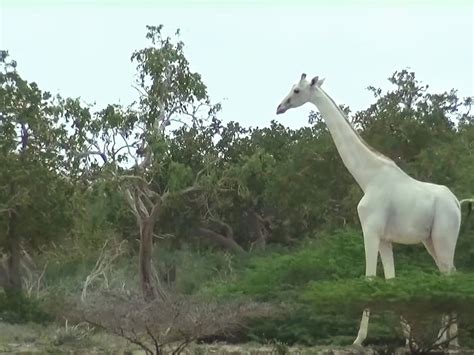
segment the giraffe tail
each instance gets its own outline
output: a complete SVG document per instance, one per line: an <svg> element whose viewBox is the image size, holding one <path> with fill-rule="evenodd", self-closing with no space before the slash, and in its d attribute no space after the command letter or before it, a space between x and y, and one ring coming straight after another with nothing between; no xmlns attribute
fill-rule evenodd
<svg viewBox="0 0 474 355"><path fill-rule="evenodd" d="M468 212L467 216L469 216L471 213L473 209L474 198L470 198L468 199L464 199L459 201L459 202L461 206L465 203L469 204L468 205Z"/></svg>

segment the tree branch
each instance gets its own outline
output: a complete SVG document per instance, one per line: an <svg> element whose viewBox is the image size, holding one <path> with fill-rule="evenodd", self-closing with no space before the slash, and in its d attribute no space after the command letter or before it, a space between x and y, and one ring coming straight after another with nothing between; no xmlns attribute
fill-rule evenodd
<svg viewBox="0 0 474 355"><path fill-rule="evenodd" d="M158 217L161 211L162 203L162 201L160 200L154 204L150 213L150 219L151 221L155 221Z"/></svg>
<svg viewBox="0 0 474 355"><path fill-rule="evenodd" d="M245 250L232 239L224 236L214 231L207 228L202 227L198 227L197 232L201 235L212 241L224 249L232 251L238 253L243 253Z"/></svg>
<svg viewBox="0 0 474 355"><path fill-rule="evenodd" d="M107 163L107 158L104 152L89 150L87 151L81 152L77 154L76 153L76 158L80 158L79 159L90 156L91 155L99 155L102 159L104 163Z"/></svg>
<svg viewBox="0 0 474 355"><path fill-rule="evenodd" d="M137 338L136 334L132 337L126 334L123 328L111 328L111 329L99 323L89 320L91 319L84 318L84 321L92 325L93 326L101 329L107 331L111 330L116 335L121 337L138 346L144 350L146 354L153 354L153 351Z"/></svg>
<svg viewBox="0 0 474 355"><path fill-rule="evenodd" d="M216 224L225 229L225 233L227 238L233 239L234 237L234 235L233 230L231 226L225 222L215 217L212 217L208 220L211 222Z"/></svg>

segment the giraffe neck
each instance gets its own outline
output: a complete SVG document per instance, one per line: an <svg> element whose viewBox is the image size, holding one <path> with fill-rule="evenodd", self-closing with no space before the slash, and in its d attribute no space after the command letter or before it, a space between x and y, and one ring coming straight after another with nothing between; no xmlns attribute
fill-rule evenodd
<svg viewBox="0 0 474 355"><path fill-rule="evenodd" d="M374 176L388 168L399 169L393 161L375 150L366 143L352 126L338 105L319 87L318 92L313 95L311 102L317 107L326 123L329 130L344 164L361 188L365 191L367 186Z"/></svg>

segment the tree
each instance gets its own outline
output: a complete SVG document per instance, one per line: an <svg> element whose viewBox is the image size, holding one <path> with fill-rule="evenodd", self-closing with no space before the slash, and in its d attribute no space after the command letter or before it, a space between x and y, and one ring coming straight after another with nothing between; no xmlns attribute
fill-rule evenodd
<svg viewBox="0 0 474 355"><path fill-rule="evenodd" d="M60 96L54 97L48 92L41 91L35 83L24 80L16 70L17 62L9 59L8 52L0 50L0 163L2 167L0 174L0 244L7 256L6 265L0 267L0 274L4 275L3 287L11 292L21 291L21 249L23 244L37 247L49 239L56 238L68 233L68 226L73 214L70 198L73 194L80 163L73 152L81 145L80 131L67 131L67 124L75 125L83 119L88 119L89 111L80 105L79 101L70 99L64 100Z"/></svg>
<svg viewBox="0 0 474 355"><path fill-rule="evenodd" d="M137 77L136 88L140 96L138 101L125 108L118 105L111 105L97 114L88 126L88 138L89 148L82 153L91 163L94 172L100 171L95 179L112 179L122 191L137 222L140 237L139 250L139 264L140 286L145 299L150 300L155 299L159 291L155 288L152 275L152 258L153 242L157 226L161 224L165 208L176 194L180 196L194 193L199 190L195 180L199 175L185 164L173 161L169 148L171 139L165 128L173 124L200 127L206 119L213 116L220 109L220 105L211 105L204 85L199 74L191 72L183 51L184 44L180 41L176 43L170 38L162 35L162 26L147 26L147 38L151 40L153 46L134 52L131 59L137 63Z"/></svg>

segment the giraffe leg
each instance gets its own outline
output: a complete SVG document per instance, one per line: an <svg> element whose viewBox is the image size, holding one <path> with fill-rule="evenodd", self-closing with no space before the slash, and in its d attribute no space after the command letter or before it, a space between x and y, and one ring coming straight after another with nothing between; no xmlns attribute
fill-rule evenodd
<svg viewBox="0 0 474 355"><path fill-rule="evenodd" d="M424 245L428 252L432 257L435 262L435 263L439 270L439 267L436 254L433 243L432 239L431 238L423 242Z"/></svg>
<svg viewBox="0 0 474 355"><path fill-rule="evenodd" d="M367 278L372 278L376 276L377 263L379 251L380 243L381 245L380 237L380 233L374 233L370 231L365 232L367 228L363 228L364 232L364 243L366 263L366 272L365 274ZM393 265L393 255L391 261Z"/></svg>
<svg viewBox="0 0 474 355"><path fill-rule="evenodd" d="M412 336L412 332L411 327L407 320L402 316L400 316L400 322L402 329L403 334L405 338L405 345L406 347L418 349L418 346L414 340Z"/></svg>
<svg viewBox="0 0 474 355"><path fill-rule="evenodd" d="M454 256L459 228L459 220L445 213L441 214L437 214L433 225L431 237L431 245L425 242L425 245L437 264L438 268L442 274L449 275L457 270L454 265ZM447 342L449 346L454 346L459 347L459 342L457 338L457 318L455 313L450 314L444 314L442 317L442 325L435 344L444 344Z"/></svg>
<svg viewBox="0 0 474 355"><path fill-rule="evenodd" d="M458 335L457 314L453 312L450 314L444 314L442 317L442 323L441 328L438 333L437 339L434 345L440 345L438 346L446 345L449 347L458 348L460 345L457 337Z"/></svg>
<svg viewBox="0 0 474 355"><path fill-rule="evenodd" d="M437 339L435 343L435 345L439 345L440 346L444 344L447 340L448 339L449 325L449 317L447 314L443 314L441 321L441 327L438 333Z"/></svg>
<svg viewBox="0 0 474 355"><path fill-rule="evenodd" d="M370 309L366 308L363 312L359 328L358 334L356 339L354 340L353 345L357 345L362 346L363 341L367 338L368 331L368 327L370 315Z"/></svg>
<svg viewBox="0 0 474 355"><path fill-rule="evenodd" d="M379 250L380 255L383 267L385 279L390 279L395 278L395 271L393 254L392 243L388 241L384 241L380 241ZM405 337L405 343L407 347L410 345L411 337L411 328L407 320L402 316L400 318L400 323L404 337Z"/></svg>
<svg viewBox="0 0 474 355"><path fill-rule="evenodd" d="M376 276L377 262L380 244L386 224L385 215L380 213L381 207L379 203L374 204L370 196L364 194L364 196L359 203L357 209L363 232L365 253L366 269L365 275L369 280ZM368 327L370 315L370 309L366 308L363 312L357 337L352 344L357 345L361 345L366 338L368 333ZM390 264L390 259L386 258L386 263ZM393 255L391 262L393 265Z"/></svg>
<svg viewBox="0 0 474 355"><path fill-rule="evenodd" d="M380 242L380 233L377 233L378 229L377 224L363 223L364 242L366 262L366 277L369 279L376 276L377 259L378 257ZM367 338L368 332L368 328L370 316L370 309L366 308L363 312L359 328L358 334L356 338L353 343L355 345L362 345L363 341ZM393 257L392 262L393 264Z"/></svg>
<svg viewBox="0 0 474 355"><path fill-rule="evenodd" d="M449 339L451 339L449 342L448 346L451 347L458 348L460 347L458 337L458 335L457 314L453 312L450 316L450 324L448 332Z"/></svg>
<svg viewBox="0 0 474 355"><path fill-rule="evenodd" d="M438 333L437 338L435 345L439 345L444 344L450 335L451 326L447 324L450 322L448 314L443 314L441 321L441 327ZM439 265L438 259L434 245L433 241L431 238L423 242L426 248L429 253L433 258L439 270L444 273L449 272L449 268L446 268L443 264ZM453 323L453 332L457 333L457 325ZM457 344L457 337L455 340Z"/></svg>
<svg viewBox="0 0 474 355"><path fill-rule="evenodd" d="M385 279L390 279L395 278L395 271L393 254L392 243L388 241L380 240L379 251L383 267ZM411 328L409 324L405 318L401 316L400 319L400 323L405 339L405 343L407 347L410 345L411 337Z"/></svg>
<svg viewBox="0 0 474 355"><path fill-rule="evenodd" d="M385 279L391 279L395 277L395 271L393 253L392 247L392 243L390 242L381 240L379 244L379 252L381 259L383 267Z"/></svg>

